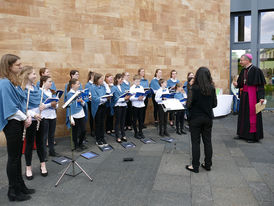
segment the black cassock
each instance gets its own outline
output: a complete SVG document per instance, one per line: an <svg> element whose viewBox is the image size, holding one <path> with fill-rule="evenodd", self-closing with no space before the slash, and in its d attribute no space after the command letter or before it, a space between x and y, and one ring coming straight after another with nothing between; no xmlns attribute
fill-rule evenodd
<svg viewBox="0 0 274 206"><path fill-rule="evenodd" d="M254 104L252 104L252 96L254 96L253 102L258 103L260 99L264 99L265 93L264 86L266 83L263 73L260 68L250 64L250 66L241 70L239 77L237 81L238 85L237 87L240 88L240 103L238 119L237 130L237 134L241 138L247 140L257 141L263 138L263 131L262 116L261 112L255 115L253 110L252 112ZM253 112L253 118L251 117ZM254 122L255 119L255 124Z"/></svg>

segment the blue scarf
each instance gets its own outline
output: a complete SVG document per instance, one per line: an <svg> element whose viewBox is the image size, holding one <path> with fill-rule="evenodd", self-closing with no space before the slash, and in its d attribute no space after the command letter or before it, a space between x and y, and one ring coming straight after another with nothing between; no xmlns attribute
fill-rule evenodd
<svg viewBox="0 0 274 206"><path fill-rule="evenodd" d="M21 88L22 87L15 87L8 79L4 78L0 80L0 130L1 132L8 122L8 118L13 115L19 110L23 112L27 111L26 110L26 96L24 92Z"/></svg>
<svg viewBox="0 0 274 206"><path fill-rule="evenodd" d="M93 118L95 118L95 116L97 112L100 102L100 97L106 95L106 90L105 86L101 85L97 86L99 85L93 84L92 87L91 92L92 98L91 105L91 109Z"/></svg>

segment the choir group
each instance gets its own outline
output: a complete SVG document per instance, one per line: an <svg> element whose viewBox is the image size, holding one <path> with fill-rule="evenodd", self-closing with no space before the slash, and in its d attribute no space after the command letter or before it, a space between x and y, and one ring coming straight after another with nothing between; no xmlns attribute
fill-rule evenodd
<svg viewBox="0 0 274 206"><path fill-rule="evenodd" d="M38 82L37 74L32 66L23 66L19 57L11 54L7 54L1 57L0 72L0 131L4 131L7 141L8 160L7 171L9 182L8 196L11 201L21 201L30 199L35 190L27 188L23 180L21 170L21 161L23 142L25 138L25 158L26 164L25 175L28 180L33 179L32 166L32 152L35 141L40 162L40 174L45 177L48 173L46 166L47 155L55 157L59 155L54 150L54 137L56 125L58 102L63 92L65 102L69 102L77 93L78 97L66 107L66 126L72 130L73 150L82 151L87 148L85 144L86 138L86 122L89 118L91 136L95 136L97 146L103 147L108 145L104 136L106 134L115 136L117 143L127 142L125 130L133 130L135 139L145 139L144 133L146 112L149 99L152 99L154 110L154 120L159 129L160 137L169 136L167 129L168 114L163 105L166 99L175 97L182 106L183 110L169 112L169 123L172 127L175 121L177 135L186 134L184 122L189 112L186 108L187 95L193 82L194 75L191 71L187 76L187 81L183 84L177 78L177 73L174 69L170 73L170 79L166 80L162 78L162 69L156 69L154 77L150 82L145 78L145 70L141 67L133 77L133 82L130 82L130 74L126 72L113 75L109 73L105 75L89 71L84 88L79 80L79 70L70 70L70 78L63 91L57 89L52 79L49 68L41 68L39 72L40 78ZM203 68L203 75L208 74L209 85L213 85L208 68ZM193 111L195 111L195 101L192 101ZM208 121L211 122L211 114Z"/></svg>

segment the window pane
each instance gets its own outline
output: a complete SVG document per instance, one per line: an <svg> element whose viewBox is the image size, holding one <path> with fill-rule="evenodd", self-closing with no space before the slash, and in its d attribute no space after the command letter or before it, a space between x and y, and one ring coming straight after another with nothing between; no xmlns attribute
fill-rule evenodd
<svg viewBox="0 0 274 206"><path fill-rule="evenodd" d="M252 51L249 49L247 50L232 50L232 54L231 69L231 79L233 79L233 77L239 74L242 68L240 64L239 65L241 55L246 54L244 53L249 53Z"/></svg>
<svg viewBox="0 0 274 206"><path fill-rule="evenodd" d="M265 98L267 99L267 103L266 107L269 108L274 108L274 49L261 49L260 52L260 68L261 68L263 72L267 83L265 87Z"/></svg>
<svg viewBox="0 0 274 206"><path fill-rule="evenodd" d="M270 11L272 12L262 12L261 15L261 32L260 42L263 43L274 43L274 11Z"/></svg>
<svg viewBox="0 0 274 206"><path fill-rule="evenodd" d="M251 16L237 16L234 18L235 26L234 30L235 32L235 42L246 42L251 41Z"/></svg>

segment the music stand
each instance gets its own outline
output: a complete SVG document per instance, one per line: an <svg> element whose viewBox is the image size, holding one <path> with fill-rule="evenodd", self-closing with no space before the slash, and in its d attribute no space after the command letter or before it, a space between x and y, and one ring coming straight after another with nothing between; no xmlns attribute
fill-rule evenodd
<svg viewBox="0 0 274 206"><path fill-rule="evenodd" d="M90 181L94 181L93 180L87 173L77 162L74 157L73 141L72 138L72 128L70 128L70 133L71 145L72 159L68 166L67 166L65 170L62 174L58 180L55 185L56 188L63 177L65 175L72 176L70 177L75 177L81 173L83 172L90 180ZM75 101L81 93L82 92L78 91L62 106L63 109L68 108L69 108L69 113L71 117L71 107L70 107L72 103L75 103ZM71 166L72 166L72 174L68 174L66 173ZM76 173L75 172L75 164L80 170L80 172Z"/></svg>

